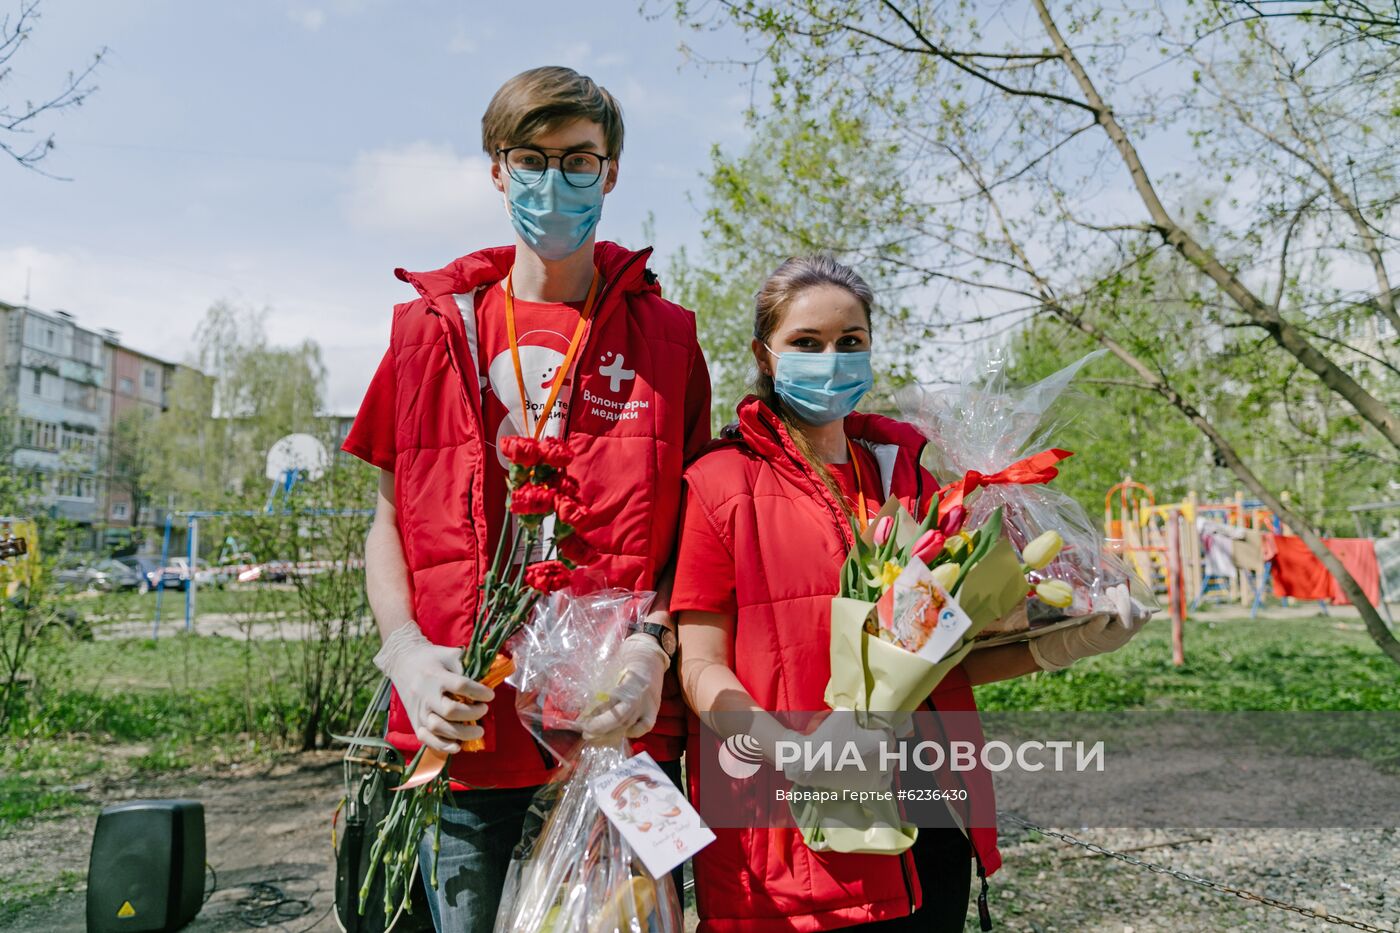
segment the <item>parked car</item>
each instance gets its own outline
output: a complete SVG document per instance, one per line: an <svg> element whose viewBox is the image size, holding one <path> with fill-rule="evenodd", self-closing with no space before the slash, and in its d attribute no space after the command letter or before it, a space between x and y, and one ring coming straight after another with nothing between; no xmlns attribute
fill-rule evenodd
<svg viewBox="0 0 1400 933"><path fill-rule="evenodd" d="M141 581L141 576L138 572L116 560L108 558L100 561L96 564L96 568L100 573L104 574L112 589L138 589Z"/></svg>
<svg viewBox="0 0 1400 933"><path fill-rule="evenodd" d="M183 584L177 579L173 579L163 574L161 565L158 559L149 556L132 555L118 558L117 562L123 564L138 575L137 589L143 593L156 587L164 577L167 588L183 588Z"/></svg>
<svg viewBox="0 0 1400 933"><path fill-rule="evenodd" d="M79 591L97 590L108 591L140 587L141 578L135 570L115 560L105 558L89 559L75 557L61 560L54 573L55 580L61 588Z"/></svg>

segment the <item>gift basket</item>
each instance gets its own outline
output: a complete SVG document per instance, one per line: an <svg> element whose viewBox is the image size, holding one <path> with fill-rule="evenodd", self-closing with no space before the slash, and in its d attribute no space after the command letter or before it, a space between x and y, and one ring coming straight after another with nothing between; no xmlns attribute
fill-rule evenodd
<svg viewBox="0 0 1400 933"><path fill-rule="evenodd" d="M1126 585L1132 598L1149 609L1159 608L1155 597L1120 556L1106 549L1104 537L1079 503L1047 483L1070 453L1052 445L1067 423L1050 412L1079 370L1106 351L1095 351L1034 384L1023 388L1010 387L1007 376L1009 358L1005 350L971 366L958 383L938 390L915 386L900 391L897 400L903 417L929 438L928 466L941 483L940 512L965 507L967 525L977 527L1000 509L1004 536L1018 552L1049 531L1059 535L1062 545L1054 558L1031 574L1030 582L1060 581L1045 592L1053 594L1049 599L1033 597L1013 614L981 629L977 636L979 647L1024 640L1113 611L1111 588Z"/></svg>
<svg viewBox="0 0 1400 933"><path fill-rule="evenodd" d="M682 933L681 906L669 874L654 878L596 802L591 782L631 759L631 742L621 733L584 739L580 726L588 714L607 701L620 676L618 653L629 623L644 617L655 594L612 589L577 597L561 590L540 601L531 620L510 645L516 668L508 680L517 690L517 708L525 726L563 765L561 776L538 792L508 871L494 930L503 933Z"/></svg>

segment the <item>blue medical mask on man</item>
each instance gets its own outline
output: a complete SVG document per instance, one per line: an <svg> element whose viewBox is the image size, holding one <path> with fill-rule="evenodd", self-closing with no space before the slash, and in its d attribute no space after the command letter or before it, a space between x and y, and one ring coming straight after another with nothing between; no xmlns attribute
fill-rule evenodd
<svg viewBox="0 0 1400 933"><path fill-rule="evenodd" d="M853 412L860 399L872 388L874 382L870 351L834 352L804 352L790 351L779 354L764 345L778 359L773 376L774 388L779 397L800 419L809 424L820 425L842 419Z"/></svg>
<svg viewBox="0 0 1400 933"><path fill-rule="evenodd" d="M541 258L553 261L561 260L577 251L595 230L601 215L604 183L602 178L588 187L581 188L568 184L560 170L550 167L532 184L521 183L507 172L507 194L512 225L524 242Z"/></svg>

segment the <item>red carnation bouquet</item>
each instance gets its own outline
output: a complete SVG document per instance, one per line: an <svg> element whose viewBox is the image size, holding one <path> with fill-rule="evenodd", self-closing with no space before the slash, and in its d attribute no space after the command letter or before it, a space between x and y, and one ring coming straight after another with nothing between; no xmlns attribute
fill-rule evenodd
<svg viewBox="0 0 1400 933"><path fill-rule="evenodd" d="M597 554L582 533L592 516L578 498L578 483L566 472L573 454L564 440L509 437L501 440L500 450L511 464L508 479L508 508L516 520L500 536L492 563L481 582L478 608L468 643L462 650L464 676L496 689L514 670L514 661L502 649L528 618L540 596L568 587L573 568L590 563ZM413 874L418 869L417 842L428 829L440 834L440 811L449 791L466 788L448 777L450 755L422 746L410 763L405 780L397 786L390 808L379 826L359 898L359 912L363 914L377 870L386 872L384 904L386 919L401 907L408 910ZM548 516L554 516L554 534L545 560L513 562L513 554L533 555L544 534L543 527ZM482 741L463 742L462 754L482 750ZM432 846L435 861L440 847L436 834ZM429 878L437 886L436 863Z"/></svg>

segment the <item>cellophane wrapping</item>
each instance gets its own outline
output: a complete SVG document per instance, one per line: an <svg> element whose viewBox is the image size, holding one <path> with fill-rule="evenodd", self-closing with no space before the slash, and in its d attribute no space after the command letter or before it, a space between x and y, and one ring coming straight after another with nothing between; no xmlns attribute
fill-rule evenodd
<svg viewBox="0 0 1400 933"><path fill-rule="evenodd" d="M926 464L945 488L972 471L991 476L1027 457L1054 447L1069 419L1055 416L1051 410L1080 369L1106 351L1095 351L1034 384L1019 388L1011 386L1007 374L1009 354L1004 349L970 366L958 383L940 388L913 386L901 390L896 398L903 418L919 429L929 441ZM1066 545L1047 567L1030 575L1032 582L1057 578L1071 584L1074 602L1067 608L1053 608L1033 598L1027 601L1028 633L1070 617L1086 617L1109 606L1105 590L1126 583L1134 600L1155 610L1156 598L1121 556L1107 548L1104 536L1080 504L1052 484L1009 484L984 485L966 499L967 527L981 526L998 506L1003 509L1003 532L1018 552L1044 531L1058 531ZM1072 458L1061 465L1073 469Z"/></svg>
<svg viewBox="0 0 1400 933"><path fill-rule="evenodd" d="M655 879L595 803L589 780L614 769L631 757L631 743L623 734L584 740L581 734L582 718L606 699L621 677L618 653L629 623L644 618L655 594L612 589L577 597L563 591L540 600L528 625L516 637L511 648L517 671L507 680L517 689L517 709L525 726L564 766L560 777L537 792L509 869L495 926L496 933L682 933L681 906L670 874Z"/></svg>

